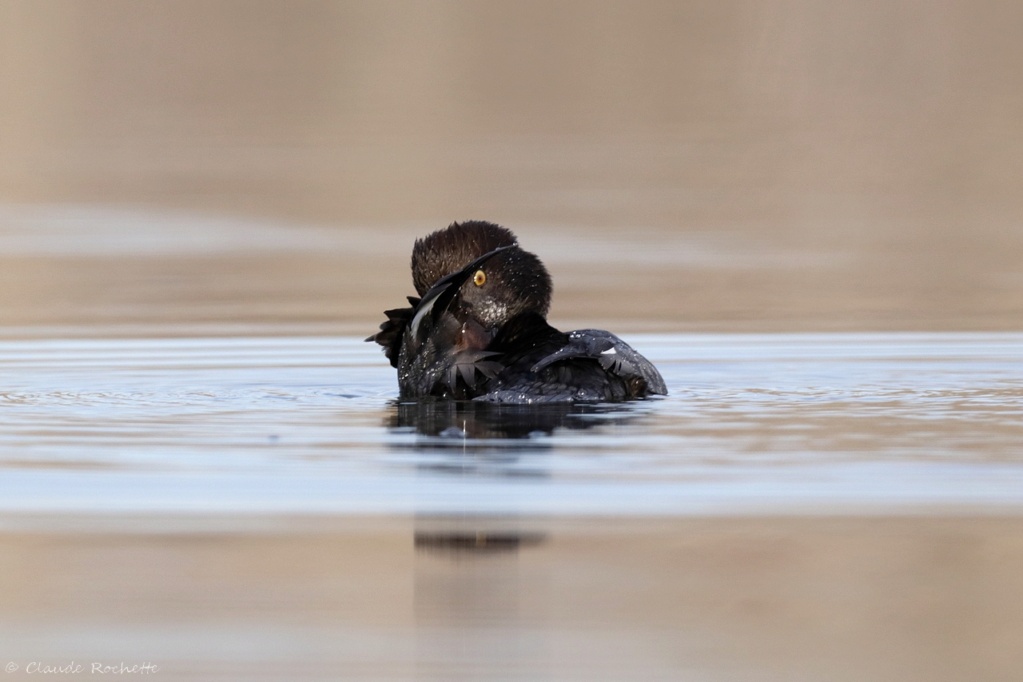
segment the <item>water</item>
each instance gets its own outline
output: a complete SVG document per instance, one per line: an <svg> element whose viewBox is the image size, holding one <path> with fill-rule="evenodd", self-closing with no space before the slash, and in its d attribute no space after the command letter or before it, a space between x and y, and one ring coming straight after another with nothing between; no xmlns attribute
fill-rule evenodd
<svg viewBox="0 0 1023 682"><path fill-rule="evenodd" d="M0 525L0 654L25 678L40 665L154 665L168 679L734 679L1007 679L1018 666L1023 607L1023 389L1019 380L1022 334L721 334L624 335L659 366L672 392L667 398L626 404L539 409L397 404L394 373L375 347L356 338L317 335L251 336L33 338L14 330L0 340Z"/></svg>
<svg viewBox="0 0 1023 682"><path fill-rule="evenodd" d="M105 3L0 3L0 660L8 680L37 679L41 666L154 664L160 680L657 680L942 682L1019 680L1023 656L1023 515L1021 511L1021 339L1023 227L1020 5L983 9L942 1L923 12L909 3L363 3L296 3ZM411 290L406 263L413 240L456 219L499 220L545 261L556 285L550 319L560 328L601 327L620 333L661 367L672 391L666 399L623 405L534 410L395 405L395 375L363 337Z"/></svg>
<svg viewBox="0 0 1023 682"><path fill-rule="evenodd" d="M641 335L628 338L660 367L671 390L668 398L623 404L551 409L444 405L398 405L394 374L375 346L352 338L311 336L231 338L0 340L4 419L0 510L9 513L268 513L551 515L741 514L745 513L1018 509L1023 501L1023 387L1019 368L1023 334Z"/></svg>
<svg viewBox="0 0 1023 682"><path fill-rule="evenodd" d="M520 233L548 262L557 286L552 320L561 327L603 326L619 333L660 367L671 392L665 399L574 408L398 404L395 373L375 346L360 341L407 289L407 248L422 227L387 230L221 219L158 211L24 206L0 212L0 313L0 661L15 679L34 679L41 665L155 665L162 679L534 680L539 679L919 680L1012 679L1023 666L1023 451L1023 333L680 333L697 328L889 328L907 290L894 270L869 276L842 264L881 262L878 246L819 259L796 249L765 250L744 237L531 226ZM913 320L925 326L1014 328L1010 278L991 278L994 289L975 289L973 277L927 266ZM930 278L950 278L985 302L993 318L962 316L933 294ZM569 247L582 238L592 248L585 254ZM807 287L808 272L830 284ZM983 257L975 266L998 274Z"/></svg>

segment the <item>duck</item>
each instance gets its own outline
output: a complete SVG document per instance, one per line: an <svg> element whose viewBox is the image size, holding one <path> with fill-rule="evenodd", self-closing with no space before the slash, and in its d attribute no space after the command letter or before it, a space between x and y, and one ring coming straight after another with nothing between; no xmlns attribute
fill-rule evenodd
<svg viewBox="0 0 1023 682"><path fill-rule="evenodd" d="M553 291L552 278L539 257L521 247L515 234L494 222L475 220L452 224L415 241L410 264L416 296L407 296L408 305L384 311L386 319L366 341L379 344L397 374L400 400L444 399L513 404L618 402L668 394L666 384L653 364L616 335L596 328L562 332L547 322Z"/></svg>

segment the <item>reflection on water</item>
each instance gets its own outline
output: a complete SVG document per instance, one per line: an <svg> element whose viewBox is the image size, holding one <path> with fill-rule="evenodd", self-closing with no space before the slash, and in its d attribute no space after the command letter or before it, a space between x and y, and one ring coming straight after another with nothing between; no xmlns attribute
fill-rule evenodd
<svg viewBox="0 0 1023 682"><path fill-rule="evenodd" d="M28 662L155 663L161 679L560 680L645 679L939 682L1018 679L1023 666L1023 338L1021 334L790 334L802 330L1020 330L1021 287L1021 3L977 8L966 3L770 3L396 3L192 3L0 3L0 661L9 679L25 679ZM557 285L552 320L565 326L666 332L636 340L671 385L669 398L624 406L520 411L450 405L399 406L393 372L363 338L407 287L407 255L415 237L466 217L502 221L547 262ZM787 332L782 334L676 334L699 330Z"/></svg>
<svg viewBox="0 0 1023 682"><path fill-rule="evenodd" d="M537 406L523 405L507 405L458 401L427 400L413 403L396 402L386 424L393 429L410 429L426 438L416 439L422 448L469 447L476 451L488 445L499 447L516 447L515 441L550 436L556 429L583 430L601 425L624 424L636 418L632 411L633 403L609 405L594 404ZM527 443L521 446L533 447Z"/></svg>
<svg viewBox="0 0 1023 682"><path fill-rule="evenodd" d="M361 339L324 336L52 339L22 334L0 339L0 571L3 654L13 661L59 660L78 650L102 659L150 659L174 679L294 679L338 672L361 679L674 679L690 669L742 679L997 679L1020 666L1015 648L995 646L1023 634L1023 545L1018 514L1023 505L1023 397L1018 368L1023 342L1020 334L649 335L635 339L666 376L671 396L621 405L514 407L443 402L398 404L393 368Z"/></svg>
<svg viewBox="0 0 1023 682"><path fill-rule="evenodd" d="M546 533L523 529L530 523L521 521L517 524L506 518L491 519L471 516L462 518L428 517L417 518L413 541L416 550L456 559L474 555L484 556L513 555L521 550L539 546L549 539Z"/></svg>
<svg viewBox="0 0 1023 682"><path fill-rule="evenodd" d="M1023 398L1017 365L1023 346L1019 334L824 335L650 335L634 339L662 370L672 392L668 398L613 405L532 408L438 402L408 405L397 404L393 371L375 350L357 339L312 336L298 337L0 340L1 399L5 423L0 436L0 508L10 511L198 511L489 514L687 513L940 507L999 508L1023 504L1019 442L1023 441Z"/></svg>

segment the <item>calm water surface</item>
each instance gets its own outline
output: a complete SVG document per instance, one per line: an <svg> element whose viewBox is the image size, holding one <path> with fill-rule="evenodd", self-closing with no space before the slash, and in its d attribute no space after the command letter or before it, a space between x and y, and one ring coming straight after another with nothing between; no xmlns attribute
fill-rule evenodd
<svg viewBox="0 0 1023 682"><path fill-rule="evenodd" d="M111 512L116 511L292 513L651 514L917 509L1018 509L1023 499L1023 396L1019 360L1023 355L1023 334L853 334L849 335L652 335L627 337L660 367L672 392L666 399L573 408L498 408L456 404L398 405L393 371L375 348L357 339L313 336L226 338L72 339L7 339L0 341L4 427L0 440L0 509L9 512Z"/></svg>
<svg viewBox="0 0 1023 682"><path fill-rule="evenodd" d="M676 680L744 682L1019 682L1023 668L1023 229L1020 5L872 3L401 3L323 3L156 3L133 4L0 2L0 662L7 680L40 680L30 665L154 664L158 680ZM408 255L414 239L457 219L499 220L545 261L556 284L551 319L560 326L601 326L621 334L659 365L672 391L666 399L622 405L537 410L397 405L394 372L363 338L409 292Z"/></svg>
<svg viewBox="0 0 1023 682"><path fill-rule="evenodd" d="M621 405L537 409L397 404L394 373L376 348L357 339L316 335L170 338L34 338L10 331L0 342L0 602L0 652L25 680L29 664L65 665L70 661L158 665L164 679L467 679L946 680L1010 678L1022 662L1016 644L1023 633L1023 390L1020 379L1021 334L624 335L660 367L672 393L667 398Z"/></svg>

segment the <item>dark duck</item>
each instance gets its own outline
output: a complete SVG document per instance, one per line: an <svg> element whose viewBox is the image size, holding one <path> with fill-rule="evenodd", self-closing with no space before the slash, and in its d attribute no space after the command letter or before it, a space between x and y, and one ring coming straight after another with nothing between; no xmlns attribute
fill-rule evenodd
<svg viewBox="0 0 1023 682"><path fill-rule="evenodd" d="M658 369L617 336L602 330L559 331L546 322L552 294L551 278L539 257L520 248L514 233L500 226L480 221L454 223L415 242L411 260L412 278L419 297L408 296L410 306L386 311L387 319L369 339L381 345L392 365L397 368L401 400L413 400L429 397L521 404L619 401L668 393Z"/></svg>

